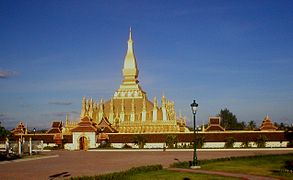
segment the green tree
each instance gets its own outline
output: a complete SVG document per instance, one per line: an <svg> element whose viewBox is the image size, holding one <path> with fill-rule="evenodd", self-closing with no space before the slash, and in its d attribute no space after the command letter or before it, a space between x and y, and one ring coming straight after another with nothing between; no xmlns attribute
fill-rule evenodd
<svg viewBox="0 0 293 180"><path fill-rule="evenodd" d="M133 136L133 140L134 144L139 145L137 146L141 149L143 149L145 144L146 144L147 141L145 136L141 134L137 134Z"/></svg>
<svg viewBox="0 0 293 180"><path fill-rule="evenodd" d="M225 143L224 147L227 148L233 148L234 146L235 141L236 143L236 139L233 137L229 137L225 139Z"/></svg>
<svg viewBox="0 0 293 180"><path fill-rule="evenodd" d="M255 130L256 128L256 123L252 120L248 122L247 129L250 130Z"/></svg>
<svg viewBox="0 0 293 180"><path fill-rule="evenodd" d="M168 148L177 148L178 139L176 135L167 135L166 140L166 144Z"/></svg>
<svg viewBox="0 0 293 180"><path fill-rule="evenodd" d="M235 115L226 108L223 110L221 109L219 114L217 115L221 117L221 126L225 128L227 130L243 130L245 126L245 123L244 122L238 123L236 115Z"/></svg>
<svg viewBox="0 0 293 180"><path fill-rule="evenodd" d="M279 130L286 130L286 125L283 123L278 124L276 121L274 124L278 129Z"/></svg>
<svg viewBox="0 0 293 180"><path fill-rule="evenodd" d="M268 138L264 135L260 135L257 139L255 143L256 144L258 148L262 148L266 147L266 143L268 140Z"/></svg>
<svg viewBox="0 0 293 180"><path fill-rule="evenodd" d="M10 135L10 131L6 130L5 128L1 126L1 121L0 123L0 138L5 138L9 136Z"/></svg>

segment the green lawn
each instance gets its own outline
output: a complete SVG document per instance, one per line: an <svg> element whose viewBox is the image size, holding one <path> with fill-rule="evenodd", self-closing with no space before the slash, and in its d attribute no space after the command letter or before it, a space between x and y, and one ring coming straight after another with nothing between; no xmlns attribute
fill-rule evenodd
<svg viewBox="0 0 293 180"><path fill-rule="evenodd" d="M285 155L268 155L262 156L248 157L230 158L232 159L210 161L202 162L201 167L202 169L216 171L223 171L227 172L240 173L258 175L266 176L279 177L291 179L293 179L293 174L283 173L279 173L278 171L283 168L285 160L292 160L293 158L293 154L287 154Z"/></svg>
<svg viewBox="0 0 293 180"><path fill-rule="evenodd" d="M141 173L127 177L126 179L133 180L183 180L184 178L188 178L192 180L203 180L201 179L208 180L234 180L238 178L233 178L220 176L212 175L200 174L188 173L178 172L174 172L166 170L160 170L158 171L153 171L145 173Z"/></svg>

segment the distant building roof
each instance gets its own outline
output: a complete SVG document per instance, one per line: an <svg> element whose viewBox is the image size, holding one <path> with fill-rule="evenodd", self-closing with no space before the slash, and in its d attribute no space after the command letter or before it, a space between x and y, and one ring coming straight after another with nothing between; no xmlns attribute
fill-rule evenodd
<svg viewBox="0 0 293 180"><path fill-rule="evenodd" d="M76 127L71 130L71 132L96 132L97 130L97 128L93 125L94 123L92 122L88 116L84 116L86 117L83 117Z"/></svg>
<svg viewBox="0 0 293 180"><path fill-rule="evenodd" d="M117 133L118 131L112 127L112 125L108 120L106 117L103 117L99 124L97 125L97 129L103 132L104 133Z"/></svg>
<svg viewBox="0 0 293 180"><path fill-rule="evenodd" d="M221 118L219 117L209 117L209 124L205 131L225 131L225 130L220 124Z"/></svg>
<svg viewBox="0 0 293 180"><path fill-rule="evenodd" d="M273 125L273 124L271 120L268 115L264 118L264 119L261 125L260 130L263 131L273 131L277 130L277 127Z"/></svg>
<svg viewBox="0 0 293 180"><path fill-rule="evenodd" d="M19 123L13 131L12 129L12 133L15 134L25 134L26 130L25 125L21 122L19 122Z"/></svg>
<svg viewBox="0 0 293 180"><path fill-rule="evenodd" d="M53 121L52 124L51 129L49 129L46 133L50 134L61 133L62 131L62 122L57 121Z"/></svg>

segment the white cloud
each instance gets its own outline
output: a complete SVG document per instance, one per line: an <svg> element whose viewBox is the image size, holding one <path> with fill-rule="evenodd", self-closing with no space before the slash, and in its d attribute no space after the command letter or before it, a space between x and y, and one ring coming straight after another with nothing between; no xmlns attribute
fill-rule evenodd
<svg viewBox="0 0 293 180"><path fill-rule="evenodd" d="M4 79L17 75L18 73L14 71L6 70L0 70L0 78L3 79Z"/></svg>
<svg viewBox="0 0 293 180"><path fill-rule="evenodd" d="M51 101L49 102L48 103L48 104L55 105L64 105L65 106L72 105L72 102L66 101Z"/></svg>

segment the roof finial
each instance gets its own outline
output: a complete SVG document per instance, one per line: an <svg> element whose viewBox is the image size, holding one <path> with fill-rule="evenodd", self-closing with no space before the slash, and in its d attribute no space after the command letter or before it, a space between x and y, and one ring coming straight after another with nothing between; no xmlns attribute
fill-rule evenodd
<svg viewBox="0 0 293 180"><path fill-rule="evenodd" d="M132 41L132 29L130 25L129 32L129 41Z"/></svg>

